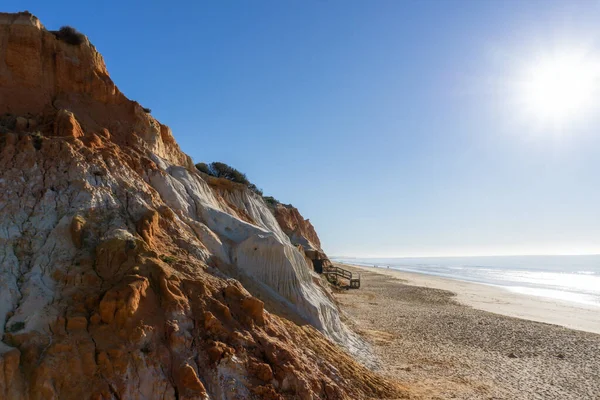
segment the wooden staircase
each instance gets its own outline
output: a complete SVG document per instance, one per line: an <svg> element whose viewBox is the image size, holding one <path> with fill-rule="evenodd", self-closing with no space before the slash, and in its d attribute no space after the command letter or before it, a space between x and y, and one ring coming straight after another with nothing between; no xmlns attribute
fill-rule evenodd
<svg viewBox="0 0 600 400"><path fill-rule="evenodd" d="M350 271L336 266L328 266L323 268L323 274L326 275L329 282L335 285L351 289L356 289L360 288L360 274L354 274Z"/></svg>

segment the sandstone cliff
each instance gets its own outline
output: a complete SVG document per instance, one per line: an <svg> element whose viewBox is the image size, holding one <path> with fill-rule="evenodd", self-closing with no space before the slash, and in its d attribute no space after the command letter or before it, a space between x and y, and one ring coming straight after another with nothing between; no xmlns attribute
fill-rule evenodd
<svg viewBox="0 0 600 400"><path fill-rule="evenodd" d="M294 206L280 204L276 204L273 208L274 210L274 214L283 231L287 234L293 244L300 245L307 250L316 250L321 251L321 244L317 234L314 228L308 219L304 219L298 210Z"/></svg>
<svg viewBox="0 0 600 400"><path fill-rule="evenodd" d="M306 220L294 206L275 203L271 208L279 225L289 238L292 244L301 247L306 257L311 264L316 260L321 260L322 266L331 265L331 263L322 249L319 238L313 226L307 218Z"/></svg>
<svg viewBox="0 0 600 400"><path fill-rule="evenodd" d="M341 323L336 306L318 284L303 254L295 247L261 198L245 189L210 186L179 148L168 128L120 92L110 78L102 57L87 39L78 46L60 40L29 13L0 14L0 317L0 399L114 399L381 398L398 398L405 392L357 363L329 339L351 348L357 339Z"/></svg>

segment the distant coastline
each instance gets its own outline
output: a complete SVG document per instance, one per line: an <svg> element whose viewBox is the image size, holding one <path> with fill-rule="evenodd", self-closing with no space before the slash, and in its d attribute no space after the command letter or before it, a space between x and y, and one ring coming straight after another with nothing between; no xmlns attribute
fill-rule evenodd
<svg viewBox="0 0 600 400"><path fill-rule="evenodd" d="M563 326L572 329L600 334L600 321L597 317L600 313L600 306L579 303L566 300L516 292L500 286L487 283L474 282L418 272L400 270L392 268L367 266L344 262L345 266L352 266L360 270L367 271L399 279L406 284L416 286L446 290L455 294L455 299L462 304L481 310L517 318Z"/></svg>
<svg viewBox="0 0 600 400"><path fill-rule="evenodd" d="M463 257L380 258L331 258L337 262L368 267L376 266L381 268L440 277L454 280L495 286L510 292L570 303L577 305L600 307L600 255L584 255L580 256L509 256Z"/></svg>

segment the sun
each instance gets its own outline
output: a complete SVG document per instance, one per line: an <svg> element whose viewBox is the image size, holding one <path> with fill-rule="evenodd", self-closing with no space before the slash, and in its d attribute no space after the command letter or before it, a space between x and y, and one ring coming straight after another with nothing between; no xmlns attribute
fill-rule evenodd
<svg viewBox="0 0 600 400"><path fill-rule="evenodd" d="M569 122L580 118L590 111L598 101L597 96L599 87L600 69L600 63L583 55L564 53L541 57L526 68L520 81L519 97L520 108L530 118L534 118L538 122L564 125Z"/></svg>

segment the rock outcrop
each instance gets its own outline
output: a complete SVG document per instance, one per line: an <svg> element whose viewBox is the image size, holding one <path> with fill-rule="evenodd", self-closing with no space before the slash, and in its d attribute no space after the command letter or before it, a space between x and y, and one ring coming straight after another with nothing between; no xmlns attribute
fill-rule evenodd
<svg viewBox="0 0 600 400"><path fill-rule="evenodd" d="M321 247L320 240L313 226L307 218L306 220L294 206L278 203L271 206L273 212L279 225L289 238L292 244L301 247L306 257L312 265L316 261L320 262L321 267L331 265L331 263Z"/></svg>
<svg viewBox="0 0 600 400"><path fill-rule="evenodd" d="M300 245L307 250L317 250L321 251L321 244L318 236L313 226L308 219L304 219L298 210L294 207L290 205L276 204L273 208L275 217L281 228L295 245Z"/></svg>
<svg viewBox="0 0 600 400"><path fill-rule="evenodd" d="M341 322L335 305L313 276L303 254L292 243L262 199L247 189L217 187L204 179L176 143L170 131L137 103L126 98L111 81L102 57L87 39L78 46L61 40L29 13L0 14L0 317L0 399L165 399L398 398L405 390L373 374L330 340L350 348L360 344Z"/></svg>

